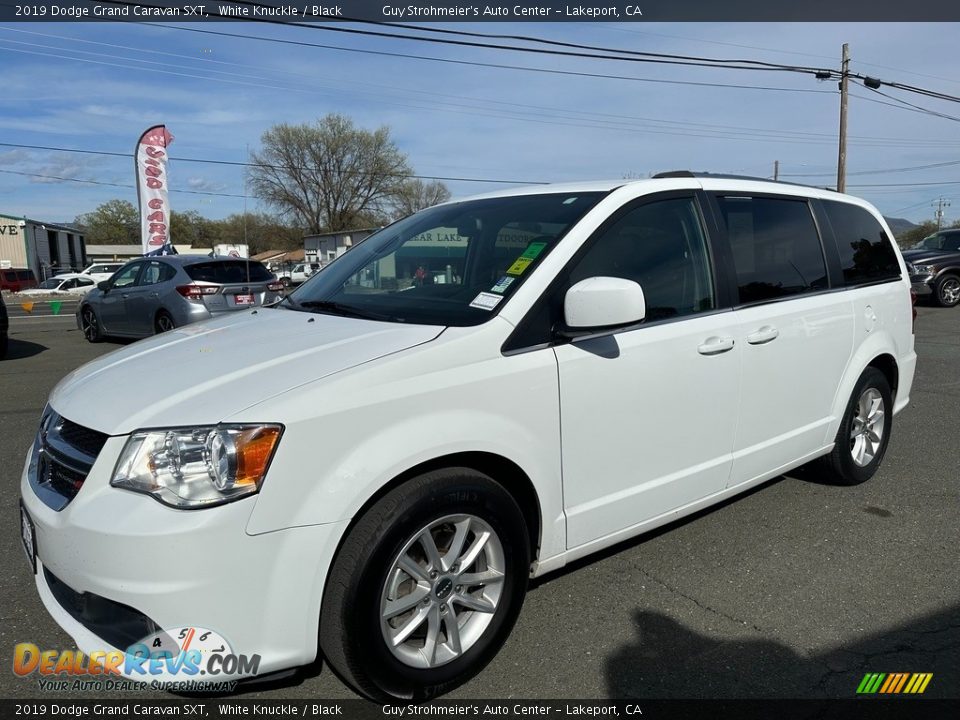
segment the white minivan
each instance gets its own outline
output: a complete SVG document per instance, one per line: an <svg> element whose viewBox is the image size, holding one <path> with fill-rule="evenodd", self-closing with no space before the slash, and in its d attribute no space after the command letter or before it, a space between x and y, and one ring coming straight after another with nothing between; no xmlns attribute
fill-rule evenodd
<svg viewBox="0 0 960 720"><path fill-rule="evenodd" d="M905 266L881 215L868 203L830 190L677 171L646 180L553 185L503 192L431 207L382 229L327 266L278 304L170 331L102 357L71 373L52 391L21 481L23 536L44 606L85 652L126 648L146 636L178 628L210 628L237 653L258 656L260 676L310 663L319 656L359 693L380 700L435 697L478 673L499 650L520 611L529 578L723 500L815 459L820 477L848 485L869 480L883 459L895 415L908 404L915 366L911 294ZM452 282L426 281L442 269Z"/></svg>

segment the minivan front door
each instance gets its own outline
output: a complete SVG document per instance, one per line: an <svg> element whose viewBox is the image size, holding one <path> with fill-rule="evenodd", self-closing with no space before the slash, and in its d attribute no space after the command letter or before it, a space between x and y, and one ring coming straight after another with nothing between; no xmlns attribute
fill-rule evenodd
<svg viewBox="0 0 960 720"><path fill-rule="evenodd" d="M644 290L647 312L644 323L628 331L555 347L560 381L563 486L569 548L578 547L665 515L724 489L731 466L740 384L740 349L733 339L738 328L732 311L718 309L711 262L699 209L694 197L674 197L628 205L602 228L572 265L565 288L594 275L620 277L638 282Z"/></svg>

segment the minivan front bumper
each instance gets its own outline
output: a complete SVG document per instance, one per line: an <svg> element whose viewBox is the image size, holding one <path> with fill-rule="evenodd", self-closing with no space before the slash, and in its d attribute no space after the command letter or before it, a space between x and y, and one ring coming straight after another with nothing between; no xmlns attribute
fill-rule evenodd
<svg viewBox="0 0 960 720"><path fill-rule="evenodd" d="M109 479L126 437L110 437L76 496L60 512L50 508L36 495L29 481L29 456L21 480L22 503L33 524L37 556L36 587L47 610L84 653L116 650L142 627L169 631L190 627L214 630L228 642L234 654L260 655L258 675L311 663L317 656L320 602L326 573L348 521L297 527L256 535L245 532L257 498L253 497L209 509L186 511L167 507L148 496L110 487ZM113 619L131 628L127 634L103 631Z"/></svg>

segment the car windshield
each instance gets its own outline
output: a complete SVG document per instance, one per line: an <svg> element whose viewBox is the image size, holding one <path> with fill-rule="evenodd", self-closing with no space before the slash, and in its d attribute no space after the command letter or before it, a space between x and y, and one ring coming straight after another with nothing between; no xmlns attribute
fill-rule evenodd
<svg viewBox="0 0 960 720"><path fill-rule="evenodd" d="M525 195L484 199L441 205L417 213L378 231L323 268L289 296L281 307L373 318L390 321L465 327L481 323L493 315L501 302L517 289L564 235L606 193L586 192Z"/></svg>
<svg viewBox="0 0 960 720"><path fill-rule="evenodd" d="M41 289L56 289L65 281L62 279L51 278L46 280L45 280L37 286Z"/></svg>
<svg viewBox="0 0 960 720"><path fill-rule="evenodd" d="M951 233L949 234L939 233L927 237L915 245L912 249L921 249L944 250L954 251L960 249L960 233Z"/></svg>

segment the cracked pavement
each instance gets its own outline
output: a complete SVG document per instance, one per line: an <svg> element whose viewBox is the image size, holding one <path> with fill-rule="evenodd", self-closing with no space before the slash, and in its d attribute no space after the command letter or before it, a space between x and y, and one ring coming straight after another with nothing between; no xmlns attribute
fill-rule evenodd
<svg viewBox="0 0 960 720"><path fill-rule="evenodd" d="M956 419L960 393L960 309L921 308L917 326L918 369L910 406L895 420L891 444L879 473L862 487L840 488L819 484L814 473L798 471L716 507L582 561L534 583L516 627L501 653L478 677L452 694L450 698L775 698L851 698L866 672L933 672L925 697L960 696L960 553L958 549L960 440ZM43 648L72 648L72 642L50 621L36 596L19 543L15 511L19 471L47 393L66 372L114 346L89 346L66 318L12 321L11 358L0 364L2 450L4 523L0 532L0 569L5 580L0 619L0 652L11 653L15 642L33 641ZM346 698L352 695L327 669L318 665L283 683L249 688L248 698ZM21 698L46 697L34 682L17 678L0 671L0 696Z"/></svg>

